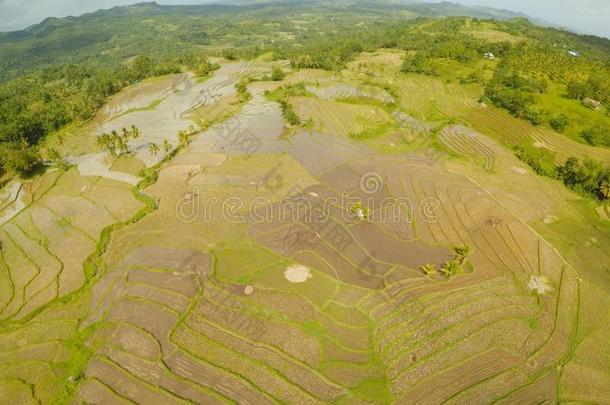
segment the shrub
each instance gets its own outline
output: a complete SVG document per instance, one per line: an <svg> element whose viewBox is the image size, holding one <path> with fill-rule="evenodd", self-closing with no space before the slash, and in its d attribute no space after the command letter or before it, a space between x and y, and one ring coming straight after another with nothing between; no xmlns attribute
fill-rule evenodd
<svg viewBox="0 0 610 405"><path fill-rule="evenodd" d="M284 79L285 78L285 74L282 69L278 66L274 66L272 70L271 79L271 80L276 81L280 81Z"/></svg>
<svg viewBox="0 0 610 405"><path fill-rule="evenodd" d="M249 100L251 96L251 95L248 90L248 82L247 80L242 78L235 86L240 102L244 102Z"/></svg>
<svg viewBox="0 0 610 405"><path fill-rule="evenodd" d="M196 69L196 74L201 77L205 77L209 75L211 73L216 70L220 67L218 64L214 64L209 61L207 57L204 56L199 64Z"/></svg>
<svg viewBox="0 0 610 405"><path fill-rule="evenodd" d="M610 146L610 130L606 127L599 125L595 126L581 132L580 135L585 141L591 145L596 146L602 145L605 146Z"/></svg>
<svg viewBox="0 0 610 405"><path fill-rule="evenodd" d="M280 107L284 118L289 124L294 126L298 125L302 122L301 121L299 117L295 112L291 105L286 101L282 100L278 103L280 103Z"/></svg>
<svg viewBox="0 0 610 405"><path fill-rule="evenodd" d="M549 121L549 125L556 131L562 133L564 132L566 128L569 124L569 118L563 113L558 116L554 117Z"/></svg>

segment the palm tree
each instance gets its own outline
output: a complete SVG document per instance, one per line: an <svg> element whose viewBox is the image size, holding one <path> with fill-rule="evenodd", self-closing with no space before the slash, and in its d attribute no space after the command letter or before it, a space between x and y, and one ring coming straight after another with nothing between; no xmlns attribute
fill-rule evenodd
<svg viewBox="0 0 610 405"><path fill-rule="evenodd" d="M189 135L185 132L184 131L180 131L178 134L178 138L181 145L188 145L190 141Z"/></svg>
<svg viewBox="0 0 610 405"><path fill-rule="evenodd" d="M163 148L165 152L165 153L169 153L174 148L168 140L164 140L163 143Z"/></svg>
<svg viewBox="0 0 610 405"><path fill-rule="evenodd" d="M47 148L47 153L49 160L61 170L65 170L68 168L68 164L65 159L64 159L60 153L60 152L53 148L49 148L48 150Z"/></svg>
<svg viewBox="0 0 610 405"><path fill-rule="evenodd" d="M108 145L107 147L110 153L115 157L120 155L122 150L124 149L122 139L120 135L118 134L116 130L112 130L109 137Z"/></svg>
<svg viewBox="0 0 610 405"><path fill-rule="evenodd" d="M110 142L110 137L108 134L104 133L97 137L97 143L100 148L105 149L107 148Z"/></svg>
<svg viewBox="0 0 610 405"><path fill-rule="evenodd" d="M131 125L131 133L132 139L136 140L137 139L141 136L141 132L140 131L135 125Z"/></svg>
<svg viewBox="0 0 610 405"><path fill-rule="evenodd" d="M109 142L107 146L106 147L107 150L112 156L117 157L117 147L114 142Z"/></svg>
<svg viewBox="0 0 610 405"><path fill-rule="evenodd" d="M127 154L129 151L129 147L126 139L122 138L123 137L120 137L116 138L116 145L119 151L119 156L125 154Z"/></svg>
<svg viewBox="0 0 610 405"><path fill-rule="evenodd" d="M149 146L149 152L152 156L156 156L159 154L160 150L160 149L159 145L155 143L151 143Z"/></svg>
<svg viewBox="0 0 610 405"><path fill-rule="evenodd" d="M606 181L608 180L604 181L603 181L600 187L600 191L602 195L605 199L610 199L610 181Z"/></svg>
<svg viewBox="0 0 610 405"><path fill-rule="evenodd" d="M190 125L188 128L188 133L187 131L188 135L190 135L195 134L196 130L195 126L194 125Z"/></svg>
<svg viewBox="0 0 610 405"><path fill-rule="evenodd" d="M453 246L453 249L456 254L456 260L461 266L471 253L472 253L473 249L469 244L463 244L461 245Z"/></svg>
<svg viewBox="0 0 610 405"><path fill-rule="evenodd" d="M451 260L453 261L448 261L443 264L440 269L441 273L447 277L453 276L459 274L463 272L463 269L459 262L455 260Z"/></svg>
<svg viewBox="0 0 610 405"><path fill-rule="evenodd" d="M437 274L436 267L434 264L427 264L423 266L422 265L421 269L427 277L428 276L432 276Z"/></svg>

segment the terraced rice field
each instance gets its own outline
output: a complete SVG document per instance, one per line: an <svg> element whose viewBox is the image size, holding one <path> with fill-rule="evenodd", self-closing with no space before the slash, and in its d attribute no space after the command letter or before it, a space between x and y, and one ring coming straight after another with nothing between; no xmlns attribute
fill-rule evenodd
<svg viewBox="0 0 610 405"><path fill-rule="evenodd" d="M370 86L354 86L347 83L338 83L334 84L328 84L322 87L311 86L307 86L306 89L321 99L343 100L346 99L367 99L379 101L385 103L390 103L394 101L391 95L382 89L380 89Z"/></svg>
<svg viewBox="0 0 610 405"><path fill-rule="evenodd" d="M437 79L424 76L411 74L407 75L403 74L398 74L393 85L401 96L400 103L400 107L406 111L420 118L428 120L435 120L445 118L454 118L461 117L469 111L478 106L477 98L480 96L479 90L474 87L464 86L456 84L448 84Z"/></svg>
<svg viewBox="0 0 610 405"><path fill-rule="evenodd" d="M562 135L543 127L535 127L524 121L514 118L507 113L491 107L484 107L478 106L466 114L465 118L473 127L482 132L493 135L502 142L516 144L525 140L540 146L554 153L556 161L561 164L569 157L575 157L581 159L590 157L605 163L610 163L610 151L606 148L597 148L577 142Z"/></svg>
<svg viewBox="0 0 610 405"><path fill-rule="evenodd" d="M305 119L311 119L313 123L313 128L324 133L347 136L375 128L375 127L391 120L390 116L384 110L379 107L371 105L362 105L343 103L335 101L315 99L310 97L295 97L290 100L298 114Z"/></svg>
<svg viewBox="0 0 610 405"><path fill-rule="evenodd" d="M441 131L438 138L441 143L450 150L458 155L480 161L486 170L493 171L496 165L497 154L495 150L496 146L486 137L471 130L466 127L460 126L448 126Z"/></svg>
<svg viewBox="0 0 610 405"><path fill-rule="evenodd" d="M558 211L571 195L543 178L510 169L520 164L505 148L463 126L448 125L438 135L438 140L461 156L480 158L483 167L418 150L407 153L382 154L348 136L369 126L396 121L427 126L432 107L457 115L476 110L469 99L459 103L424 98L425 86L441 86L434 81L401 80L404 91L412 87L413 98L401 97L399 111L393 116L380 107L307 97L290 99L299 113L314 120L313 129L300 128L287 138L279 106L265 98L263 93L313 71L292 73L284 82L252 82L249 87L252 97L238 108L227 108L230 118L212 123L225 114L215 113L210 125L172 158L160 163L156 182L142 189L125 181L79 172L78 168L53 172L7 190L5 212L23 194L23 206L0 227L1 252L0 305L0 398L23 403L338 403L535 403L565 401L608 402L610 377L607 348L595 344L608 337L610 299L603 283L594 291L593 275L583 263L569 261L553 224L539 231L540 217L554 213L569 219ZM239 77L269 72L268 64L226 64L201 86L228 97ZM200 100L195 90L186 102L173 93L149 114L161 116L170 110L180 111L170 135L195 107L203 115L224 97ZM421 267L432 263L437 269L455 256L454 245L469 244L474 250L464 261L462 275L423 274ZM551 291L540 295L529 288L533 280L544 280ZM110 167L131 172L133 162L107 162ZM600 231L596 236L601 251L609 237ZM129 121L142 111L121 116ZM395 60L380 57L377 64ZM421 114L408 120L406 113Z"/></svg>
<svg viewBox="0 0 610 405"><path fill-rule="evenodd" d="M379 82L391 86L400 96L400 108L418 118L430 121L451 119L461 121L476 130L506 145L513 145L525 141L537 144L555 154L556 161L561 164L569 157L583 158L590 157L605 163L610 163L610 149L594 147L577 142L547 128L534 126L523 120L513 117L507 112L491 106L481 105L478 100L482 94L480 89L473 85L462 85L455 83L445 83L440 79L414 74L403 74L399 72L400 60L395 52L379 51L372 54L364 54L350 66L351 70L377 74ZM353 72L345 75L353 76Z"/></svg>
<svg viewBox="0 0 610 405"><path fill-rule="evenodd" d="M141 205L132 194L129 185L98 178L83 178L73 169L65 173L52 172L28 185L26 207L2 226L2 264L5 270L1 319L22 319L52 300L65 296L81 287L84 282L83 263L93 250L104 228L116 222L126 221Z"/></svg>

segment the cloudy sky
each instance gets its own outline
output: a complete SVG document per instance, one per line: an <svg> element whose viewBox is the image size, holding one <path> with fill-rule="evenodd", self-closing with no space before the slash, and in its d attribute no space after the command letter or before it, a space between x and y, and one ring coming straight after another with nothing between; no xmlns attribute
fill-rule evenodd
<svg viewBox="0 0 610 405"><path fill-rule="evenodd" d="M610 0L452 0L467 5L483 5L523 12L532 16L541 18L552 23L571 28L577 32L590 33L610 38ZM133 0L17 0L0 0L0 31L17 30L38 22L49 16L60 17L70 15L77 15L103 8L108 8L113 6L138 2ZM203 0L157 0L161 4L192 4L201 3Z"/></svg>

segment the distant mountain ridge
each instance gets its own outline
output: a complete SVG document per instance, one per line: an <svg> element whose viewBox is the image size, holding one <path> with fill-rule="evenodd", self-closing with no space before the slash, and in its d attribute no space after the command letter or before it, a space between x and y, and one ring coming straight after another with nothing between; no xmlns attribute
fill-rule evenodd
<svg viewBox="0 0 610 405"><path fill-rule="evenodd" d="M113 16L129 14L149 14L164 13L181 10L204 11L208 9L229 8L236 6L253 8L274 5L292 6L315 5L326 6L330 5L347 7L352 6L360 6L369 7L374 4L392 8L403 8L425 17L446 17L461 16L477 18L489 18L501 20L506 20L514 18L525 18L538 24L547 25L551 24L522 13L509 10L482 6L465 6L458 3L445 1L437 3L433 3L405 0L379 0L375 1L355 0L351 1L339 0L326 1L314 0L305 3L301 0L260 0L256 1L233 0L231 1L210 1L195 5L163 5L156 2L144 2L123 6L115 6L111 8L99 10L77 16L58 17L49 17L38 23L20 30L5 32L0 32L0 41L3 36L18 39L43 33L46 28L67 22L77 22L81 19L96 16Z"/></svg>
<svg viewBox="0 0 610 405"><path fill-rule="evenodd" d="M334 15L336 19L374 22L382 18L389 23L400 24L418 17L424 18L461 16L474 18L503 20L520 19L534 21L540 25L549 25L520 13L487 7L467 7L451 2L427 3L418 1L390 0L367 1L361 0L306 1L296 0L263 0L253 1L232 0L224 3L209 2L197 5L162 5L155 2L146 2L100 10L78 16L59 18L50 17L23 30L0 33L0 82L38 68L95 59L98 65L119 63L135 55L143 53L161 56L175 53L177 49L194 50L215 40L215 45L233 44L239 47L256 46L262 41L257 41L254 32L268 45L278 39L269 37L255 21L268 21L271 16L278 18L284 32L290 31L295 35L303 34L289 22L298 18L299 13L317 13L322 10L321 15ZM250 22L247 28L234 23L236 15L247 15ZM320 30L312 26L313 31Z"/></svg>

